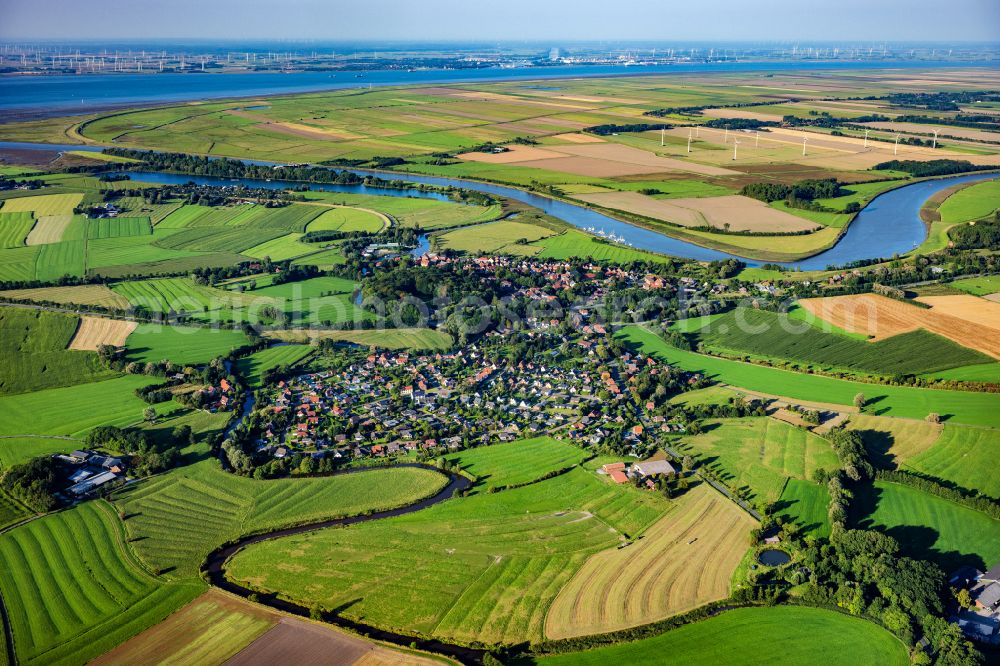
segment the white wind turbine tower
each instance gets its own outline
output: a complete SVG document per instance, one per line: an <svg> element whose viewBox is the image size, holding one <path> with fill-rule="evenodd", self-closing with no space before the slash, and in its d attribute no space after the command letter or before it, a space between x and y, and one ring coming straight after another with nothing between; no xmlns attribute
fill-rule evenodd
<svg viewBox="0 0 1000 666"><path fill-rule="evenodd" d="M863 146L866 150L868 144L868 140L870 129L866 129L865 131L864 142Z"/></svg>
<svg viewBox="0 0 1000 666"><path fill-rule="evenodd" d="M808 137L803 136L802 151L802 155L806 157L806 144L808 140Z"/></svg>
<svg viewBox="0 0 1000 666"><path fill-rule="evenodd" d="M939 130L935 129L936 130L933 130L934 137L932 147L934 149L936 149L936 146Z"/></svg>
<svg viewBox="0 0 1000 666"><path fill-rule="evenodd" d="M692 132L690 128L689 127L689 132L687 144L687 153L690 153L691 151Z"/></svg>
<svg viewBox="0 0 1000 666"><path fill-rule="evenodd" d="M759 136L760 134L758 129L755 134L755 149L759 147Z"/></svg>
<svg viewBox="0 0 1000 666"><path fill-rule="evenodd" d="M661 147L665 147L665 128L661 127L661 132L660 136L661 142Z"/></svg>
<svg viewBox="0 0 1000 666"><path fill-rule="evenodd" d="M899 137L898 131L895 136L894 151L894 156L898 154L898 147L899 141L900 135Z"/></svg>
<svg viewBox="0 0 1000 666"><path fill-rule="evenodd" d="M724 143L728 143L729 124L726 124L725 126Z"/></svg>
<svg viewBox="0 0 1000 666"><path fill-rule="evenodd" d="M737 151L740 141L734 137L734 144L733 161L735 161L737 157Z"/></svg>

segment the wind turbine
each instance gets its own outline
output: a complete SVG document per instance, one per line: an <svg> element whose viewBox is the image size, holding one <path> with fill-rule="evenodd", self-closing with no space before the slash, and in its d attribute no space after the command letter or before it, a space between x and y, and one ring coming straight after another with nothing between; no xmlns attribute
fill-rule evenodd
<svg viewBox="0 0 1000 666"><path fill-rule="evenodd" d="M759 147L759 129L755 134L755 149Z"/></svg>
<svg viewBox="0 0 1000 666"><path fill-rule="evenodd" d="M729 124L726 124L725 126L724 143L727 143L728 141Z"/></svg>
<svg viewBox="0 0 1000 666"><path fill-rule="evenodd" d="M734 146L733 161L735 161L737 157L737 150L739 143L740 143L738 139L734 138Z"/></svg>
<svg viewBox="0 0 1000 666"><path fill-rule="evenodd" d="M803 142L802 147L803 145L802 155L806 157L806 144L809 138L804 136L803 138Z"/></svg>
<svg viewBox="0 0 1000 666"><path fill-rule="evenodd" d="M665 147L665 128L661 127L661 133L660 137L661 141L661 147Z"/></svg>
<svg viewBox="0 0 1000 666"><path fill-rule="evenodd" d="M867 148L868 142L868 138L870 130L866 128L865 133L863 148Z"/></svg>
<svg viewBox="0 0 1000 666"><path fill-rule="evenodd" d="M687 153L691 153L691 148L692 134L691 130L689 127L689 132L687 146Z"/></svg>
<svg viewBox="0 0 1000 666"><path fill-rule="evenodd" d="M932 148L936 149L936 144L939 130L935 129L936 130L933 130L934 137L933 141Z"/></svg>
<svg viewBox="0 0 1000 666"><path fill-rule="evenodd" d="M898 149L899 137L898 131L895 136L894 152L894 156L898 154Z"/></svg>

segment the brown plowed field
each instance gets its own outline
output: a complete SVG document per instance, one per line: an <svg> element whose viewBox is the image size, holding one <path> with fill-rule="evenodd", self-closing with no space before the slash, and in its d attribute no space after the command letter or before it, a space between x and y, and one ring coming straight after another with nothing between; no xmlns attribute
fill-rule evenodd
<svg viewBox="0 0 1000 666"><path fill-rule="evenodd" d="M862 294L800 300L801 305L816 316L846 330L871 336L874 341L922 328L967 347L1000 359L1000 327L993 316L983 317L983 312L991 308L992 304L972 296L926 297L923 301L936 300L940 308L923 309L906 303L875 294ZM974 299L974 304L967 301L946 305L938 299L967 299Z"/></svg>

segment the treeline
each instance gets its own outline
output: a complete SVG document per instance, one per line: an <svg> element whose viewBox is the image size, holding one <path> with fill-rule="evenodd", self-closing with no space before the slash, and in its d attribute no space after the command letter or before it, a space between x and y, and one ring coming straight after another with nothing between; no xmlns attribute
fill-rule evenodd
<svg viewBox="0 0 1000 666"><path fill-rule="evenodd" d="M938 111L959 111L962 105L966 105L984 101L1000 101L1000 91L992 90L978 91L932 92L933 93L916 92L891 93L884 97L873 99L884 99L888 101L894 106L900 107L921 108Z"/></svg>
<svg viewBox="0 0 1000 666"><path fill-rule="evenodd" d="M585 128L582 131L592 134L604 136L620 133L635 133L663 129L672 129L672 125L661 123L634 123L632 124L605 124L597 125Z"/></svg>
<svg viewBox="0 0 1000 666"><path fill-rule="evenodd" d="M769 203L774 201L793 199L808 201L821 198L834 198L846 194L841 183L833 178L828 179L820 179L804 180L792 185L787 185L780 183L761 182L747 184L741 189L740 194Z"/></svg>
<svg viewBox="0 0 1000 666"><path fill-rule="evenodd" d="M50 456L41 456L20 464L13 465L3 475L0 485L4 491L37 513L43 513L51 510L58 505L54 495L58 489L61 466L58 461Z"/></svg>
<svg viewBox="0 0 1000 666"><path fill-rule="evenodd" d="M779 126L781 123L774 121L765 121L747 118L718 118L707 121L703 126L718 129L724 129L726 128L734 130L754 130L762 128Z"/></svg>
<svg viewBox="0 0 1000 666"><path fill-rule="evenodd" d="M1000 125L997 121L997 116L986 114L958 114L950 118L944 118L920 115L902 115L895 118L895 122L905 122L919 124L938 124L995 131L1000 129Z"/></svg>
<svg viewBox="0 0 1000 666"><path fill-rule="evenodd" d="M177 465L183 448L194 443L193 431L189 425L182 425L174 428L169 439L163 443L158 443L150 438L145 432L131 428L121 428L114 426L98 426L90 431L85 440L85 448L90 449L104 449L129 455L128 461L129 475L137 477L146 476L164 471Z"/></svg>
<svg viewBox="0 0 1000 666"><path fill-rule="evenodd" d="M879 170L901 171L916 177L927 177L948 175L969 172L995 170L1000 169L1000 164L994 165L976 165L966 160L938 159L929 161L893 160L876 164L872 169Z"/></svg>
<svg viewBox="0 0 1000 666"><path fill-rule="evenodd" d="M948 234L956 249L985 249L996 250L1000 249L1000 210L994 214L994 219L990 221L979 221L973 224L956 225L949 230Z"/></svg>
<svg viewBox="0 0 1000 666"><path fill-rule="evenodd" d="M660 117L672 115L677 115L700 116L703 110L709 108L737 108L776 105L799 102L800 100L796 98L785 98L785 99L765 101L737 103L720 105L706 105L679 107L668 107L646 111L643 115L649 116Z"/></svg>

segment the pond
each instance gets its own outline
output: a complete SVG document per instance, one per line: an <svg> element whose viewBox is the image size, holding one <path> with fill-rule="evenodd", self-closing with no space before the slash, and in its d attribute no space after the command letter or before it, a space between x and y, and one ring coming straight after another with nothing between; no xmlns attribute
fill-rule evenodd
<svg viewBox="0 0 1000 666"><path fill-rule="evenodd" d="M774 567L783 565L791 561L791 556L784 551L776 549L765 549L757 557L759 563L768 566Z"/></svg>

